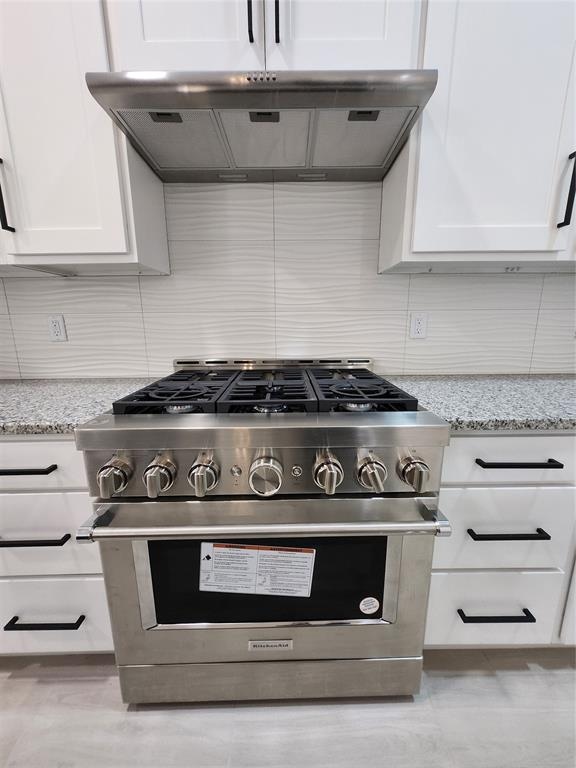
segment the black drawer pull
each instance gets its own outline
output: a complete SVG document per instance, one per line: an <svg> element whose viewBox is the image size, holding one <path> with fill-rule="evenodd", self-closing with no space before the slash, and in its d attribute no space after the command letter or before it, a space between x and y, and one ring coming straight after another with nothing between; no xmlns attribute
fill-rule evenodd
<svg viewBox="0 0 576 768"><path fill-rule="evenodd" d="M543 528L537 528L536 533L516 534L477 534L472 528L468 528L467 531L468 535L475 541L547 541L551 540L551 536Z"/></svg>
<svg viewBox="0 0 576 768"><path fill-rule="evenodd" d="M484 469L564 469L564 464L554 459L549 458L546 462L487 462L481 458L476 458L475 463Z"/></svg>
<svg viewBox="0 0 576 768"><path fill-rule="evenodd" d="M58 466L57 464L52 464L44 468L30 468L0 469L0 477L5 476L17 476L40 475L44 476L52 473L57 470Z"/></svg>
<svg viewBox="0 0 576 768"><path fill-rule="evenodd" d="M462 609L458 609L457 612L463 623L536 623L536 619L532 613L528 609L524 608L522 611L523 616L467 616Z"/></svg>
<svg viewBox="0 0 576 768"><path fill-rule="evenodd" d="M569 156L569 160L574 160L569 188L565 213L563 221L557 224L557 228L562 228L570 225L573 211L576 194L576 152L572 152Z"/></svg>
<svg viewBox="0 0 576 768"><path fill-rule="evenodd" d="M14 616L3 628L4 631L45 631L78 630L87 616L81 614L75 622L65 623L18 623L18 616Z"/></svg>
<svg viewBox="0 0 576 768"><path fill-rule="evenodd" d="M247 0L247 12L248 34L249 41L252 45L254 43L253 24L253 15L252 0Z"/></svg>
<svg viewBox="0 0 576 768"><path fill-rule="evenodd" d="M7 216L4 199L1 186L0 187L0 225L1 229L11 232L16 232L15 228L9 225L7 220ZM0 157L0 164L3 164L3 161Z"/></svg>
<svg viewBox="0 0 576 768"><path fill-rule="evenodd" d="M36 547L45 547L62 546L71 539L71 533L66 533L59 539L25 539L19 540L15 539L11 540L4 540L0 539L0 548Z"/></svg>
<svg viewBox="0 0 576 768"><path fill-rule="evenodd" d="M275 43L278 44L280 43L280 0L275 0Z"/></svg>

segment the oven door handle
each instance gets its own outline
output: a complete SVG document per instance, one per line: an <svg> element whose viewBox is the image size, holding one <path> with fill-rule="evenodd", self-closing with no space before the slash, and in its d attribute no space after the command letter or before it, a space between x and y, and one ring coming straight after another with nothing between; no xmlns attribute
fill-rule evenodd
<svg viewBox="0 0 576 768"><path fill-rule="evenodd" d="M385 513L379 519L374 519L374 515L355 516L351 513L350 518L318 521L310 520L294 522L258 522L258 515L254 515L255 520L248 523L234 523L232 515L229 521L216 524L196 519L192 515L189 523L156 525L140 520L134 524L123 524L116 518L122 511L123 504L98 505L93 515L77 530L76 539L81 542L121 540L192 539L275 537L357 536L422 534L448 536L452 533L450 523L438 509L427 505L423 499L418 506L418 515L407 519L388 519ZM158 507L155 517L162 519L162 512ZM198 502L183 502L187 504L198 504ZM134 503L134 507L144 505Z"/></svg>

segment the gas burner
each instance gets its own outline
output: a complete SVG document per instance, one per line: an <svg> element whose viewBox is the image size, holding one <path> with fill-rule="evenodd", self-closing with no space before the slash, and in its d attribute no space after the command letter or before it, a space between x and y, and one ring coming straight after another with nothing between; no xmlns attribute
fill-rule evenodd
<svg viewBox="0 0 576 768"><path fill-rule="evenodd" d="M318 399L319 412L339 411L358 412L387 411L410 411L417 410L417 399L413 397L368 369L310 368L308 372Z"/></svg>
<svg viewBox="0 0 576 768"><path fill-rule="evenodd" d="M262 414L296 412L317 412L317 401L307 375L303 368L295 368L241 371L217 402L216 411L223 413L257 413Z"/></svg>
<svg viewBox="0 0 576 768"><path fill-rule="evenodd" d="M237 375L237 371L229 370L208 369L204 371L192 371L178 372L151 384L113 403L113 413L118 414L155 414L212 413L216 411L216 400Z"/></svg>

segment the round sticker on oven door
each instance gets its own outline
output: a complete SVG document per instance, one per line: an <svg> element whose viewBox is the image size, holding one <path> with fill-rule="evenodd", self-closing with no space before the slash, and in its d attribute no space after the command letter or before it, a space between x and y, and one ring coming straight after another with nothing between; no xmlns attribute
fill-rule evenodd
<svg viewBox="0 0 576 768"><path fill-rule="evenodd" d="M361 611L365 614L373 614L377 612L380 606L379 600L373 597L367 597L362 599L359 605Z"/></svg>

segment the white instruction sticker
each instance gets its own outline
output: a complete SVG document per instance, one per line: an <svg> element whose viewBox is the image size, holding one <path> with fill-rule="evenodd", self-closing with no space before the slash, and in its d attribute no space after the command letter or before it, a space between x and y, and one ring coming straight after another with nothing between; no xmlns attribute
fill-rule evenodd
<svg viewBox="0 0 576 768"><path fill-rule="evenodd" d="M310 597L314 565L315 550L311 548L298 548L249 544L201 542L199 591L306 597Z"/></svg>
<svg viewBox="0 0 576 768"><path fill-rule="evenodd" d="M365 614L373 614L380 608L380 604L377 598L371 597L366 597L360 601L359 607L361 611Z"/></svg>

